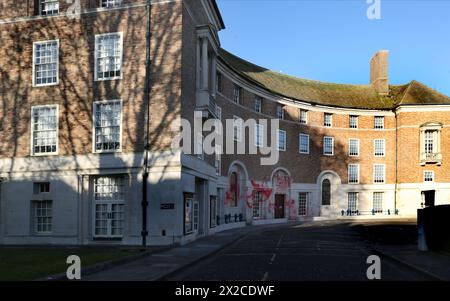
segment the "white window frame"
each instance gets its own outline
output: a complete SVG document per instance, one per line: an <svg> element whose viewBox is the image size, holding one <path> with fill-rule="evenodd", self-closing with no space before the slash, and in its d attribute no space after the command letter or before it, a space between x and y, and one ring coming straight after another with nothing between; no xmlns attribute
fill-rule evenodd
<svg viewBox="0 0 450 301"><path fill-rule="evenodd" d="M349 164L348 167L348 184L359 184L360 182L360 164ZM351 181L351 173L352 167L356 167L356 173L357 178L356 181Z"/></svg>
<svg viewBox="0 0 450 301"><path fill-rule="evenodd" d="M53 40L39 41L33 42L32 66L32 86L35 87L41 87L59 85L60 80L59 77L59 59L60 52L59 50L60 46L59 39L55 39ZM56 42L57 47L56 52L57 50L56 71L56 82L54 83L37 84L36 81L36 46L40 44L41 44Z"/></svg>
<svg viewBox="0 0 450 301"><path fill-rule="evenodd" d="M287 147L287 138L286 131L284 130L278 130L277 135L277 150L282 151L286 151ZM282 133L284 136L284 145L281 145L280 144L280 139ZM282 148L281 146L282 146L284 147Z"/></svg>
<svg viewBox="0 0 450 301"><path fill-rule="evenodd" d="M385 116L374 116L374 129L384 129L385 127ZM380 121L381 119L381 124L378 124L377 121Z"/></svg>
<svg viewBox="0 0 450 301"><path fill-rule="evenodd" d="M102 8L112 8L119 7L123 4L123 0L100 0L100 2L99 6ZM104 4L104 1L106 1L106 6L102 5Z"/></svg>
<svg viewBox="0 0 450 301"><path fill-rule="evenodd" d="M385 184L386 182L386 165L384 164L374 164L373 167L373 183L376 184ZM376 173L377 169L376 170L377 165L378 167L382 166L383 168L383 181L377 181Z"/></svg>
<svg viewBox="0 0 450 301"><path fill-rule="evenodd" d="M94 56L94 80L96 81L100 81L119 80L123 78L124 68L124 62L123 58L124 54L123 47L123 32L113 32L109 33L99 34L95 35ZM112 35L119 35L119 39L120 41L119 45L120 55L120 76L116 76L112 77L104 78L99 79L98 76L98 44L98 40L103 37L107 36L111 36Z"/></svg>
<svg viewBox="0 0 450 301"><path fill-rule="evenodd" d="M324 113L324 121L323 126L326 127L332 127L333 125L333 114L331 113ZM327 121L327 117L329 117L329 124Z"/></svg>
<svg viewBox="0 0 450 301"><path fill-rule="evenodd" d="M93 179L92 186L92 210L93 214L92 223L92 236L96 239L102 238L109 239L121 239L126 229L127 220L126 219L126 203L128 183L128 178L124 175L103 175ZM122 186L122 190L123 198L112 199L103 200L101 199L97 200L95 194L96 182L101 178L113 178L120 179ZM122 235L112 235L112 218L109 217L112 216L112 209L113 205L117 205L122 206L123 210L123 222ZM96 234L96 209L97 205L106 205L107 209L107 234Z"/></svg>
<svg viewBox="0 0 450 301"><path fill-rule="evenodd" d="M263 147L264 143L264 126L261 124L255 124L255 146L259 147Z"/></svg>
<svg viewBox="0 0 450 301"><path fill-rule="evenodd" d="M203 145L204 137L202 133L197 133L195 143L197 149L197 151L200 147L201 153L196 153L197 158L201 160L204 160L204 152Z"/></svg>
<svg viewBox="0 0 450 301"><path fill-rule="evenodd" d="M423 172L423 182L426 183L434 183L435 181L435 172L430 170L427 170ZM427 174L431 174L431 180L426 180L429 179Z"/></svg>
<svg viewBox="0 0 450 301"><path fill-rule="evenodd" d="M39 15L42 16L54 16L59 14L60 10L59 0L40 0L38 1L39 9L38 7ZM43 15L43 11L42 7L44 3L49 3L53 2L57 2L58 4L58 10L56 13L46 14L48 13L44 14Z"/></svg>
<svg viewBox="0 0 450 301"><path fill-rule="evenodd" d="M349 128L352 129L358 129L359 127L359 116L357 115L350 115L349 118ZM356 120L356 121L353 125L352 120Z"/></svg>
<svg viewBox="0 0 450 301"><path fill-rule="evenodd" d="M324 136L323 141L323 155L326 156L334 156L334 137L326 136ZM324 142L328 139L331 139L331 153L326 153L326 142Z"/></svg>
<svg viewBox="0 0 450 301"><path fill-rule="evenodd" d="M347 210L350 211L351 214L355 214L358 210L359 212L359 193L357 192L348 192L347 199ZM354 206L355 204L354 208L351 208L350 204L351 202L349 201L353 201L355 202ZM351 195L352 196L356 197L353 199L351 199ZM354 209L356 210L351 210Z"/></svg>
<svg viewBox="0 0 450 301"><path fill-rule="evenodd" d="M34 216L33 215L34 221L34 233L37 235L48 235L52 234L53 230L53 201L51 200L38 200L36 201L31 201L33 202ZM48 211L49 209L51 214L47 215L38 215L38 210L44 208L38 208L38 206L44 204L50 204L50 206L44 209ZM39 231L39 225L45 225L50 228L50 231ZM47 218L51 221L49 222L43 223L39 223L39 218Z"/></svg>
<svg viewBox="0 0 450 301"><path fill-rule="evenodd" d="M255 220L264 218L263 217L263 192L261 191L255 190L252 196L252 200L253 204L252 209L252 218Z"/></svg>
<svg viewBox="0 0 450 301"><path fill-rule="evenodd" d="M242 88L239 86L235 84L233 88L233 90L232 101L237 104L241 104L242 94Z"/></svg>
<svg viewBox="0 0 450 301"><path fill-rule="evenodd" d="M94 101L93 106L93 122L92 127L93 125L92 136L92 141L93 153L118 153L122 152L123 148L123 137L122 139L123 133L123 103L122 99L115 99L117 100L112 100ZM120 138L119 144L120 142L120 148L115 150L97 150L96 147L96 119L95 119L97 115L97 104L105 104L112 103L114 102L120 102L120 108L121 112L120 121Z"/></svg>
<svg viewBox="0 0 450 301"><path fill-rule="evenodd" d="M242 142L242 137L243 123L243 119L237 116L233 116L233 140L237 142Z"/></svg>
<svg viewBox="0 0 450 301"><path fill-rule="evenodd" d="M303 192L299 192L298 197L298 216L304 217L308 216L309 203L310 197L310 192L305 192L301 191ZM300 200L301 196L305 196L304 211L305 214L300 214L301 212L300 207L301 209L301 204Z"/></svg>
<svg viewBox="0 0 450 301"><path fill-rule="evenodd" d="M383 213L384 201L384 192L373 192L372 201L372 209L375 214L379 214ZM377 202L381 202L381 210L380 208L376 208L376 206L375 206ZM377 199L376 196L381 196L381 199ZM378 205L377 207L379 207Z"/></svg>
<svg viewBox="0 0 450 301"><path fill-rule="evenodd" d="M299 153L302 154L309 154L310 152L310 136L306 134L299 134ZM306 139L307 145L307 150L302 150L302 138Z"/></svg>
<svg viewBox="0 0 450 301"><path fill-rule="evenodd" d="M308 111L303 109L300 109L299 116L299 120L300 124L306 125L307 123L308 125Z"/></svg>
<svg viewBox="0 0 450 301"><path fill-rule="evenodd" d="M356 138L350 138L349 141L349 156L352 157L359 157L360 155L360 140ZM356 146L357 150L356 154L351 152L352 148L352 142L356 142Z"/></svg>
<svg viewBox="0 0 450 301"><path fill-rule="evenodd" d="M386 155L386 139L375 139L373 140L374 146L374 156L377 157L385 157ZM383 141L383 154L381 155L379 154L381 153L377 152L377 142L381 142L379 141Z"/></svg>
<svg viewBox="0 0 450 301"><path fill-rule="evenodd" d="M258 96L255 95L254 100L254 111L258 113L262 113L262 98Z"/></svg>
<svg viewBox="0 0 450 301"><path fill-rule="evenodd" d="M219 151L220 146L217 146L216 144L215 153L215 163L216 175L220 176L221 174L221 157L222 157Z"/></svg>
<svg viewBox="0 0 450 301"><path fill-rule="evenodd" d="M278 104L276 108L276 113L277 119L282 120L286 119L285 118L284 106L279 104Z"/></svg>
<svg viewBox="0 0 450 301"><path fill-rule="evenodd" d="M32 106L31 109L31 133L30 137L31 139L30 144L31 148L30 153L31 156L51 156L58 155L59 151L59 105L42 105L38 106ZM44 108L49 108L51 107L55 107L56 109L56 151L54 152L42 153L35 153L34 148L34 131L35 133L34 126L34 110Z"/></svg>

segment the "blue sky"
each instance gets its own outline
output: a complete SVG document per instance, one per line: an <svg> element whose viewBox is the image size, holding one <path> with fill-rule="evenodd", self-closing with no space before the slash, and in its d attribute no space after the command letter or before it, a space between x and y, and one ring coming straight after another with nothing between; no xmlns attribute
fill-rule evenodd
<svg viewBox="0 0 450 301"><path fill-rule="evenodd" d="M269 69L304 78L340 83L369 84L369 60L378 49L386 49L390 51L389 64L390 83L395 84L403 84L415 79L450 96L450 0L433 1L429 0L381 0L381 20L368 20L367 15L368 4L362 0L218 0L218 4L223 16L227 28L220 33L222 47L243 58Z"/></svg>

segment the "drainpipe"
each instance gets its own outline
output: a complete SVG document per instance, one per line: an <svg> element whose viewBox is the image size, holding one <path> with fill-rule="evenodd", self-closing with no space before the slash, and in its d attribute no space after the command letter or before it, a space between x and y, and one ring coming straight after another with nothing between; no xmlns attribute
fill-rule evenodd
<svg viewBox="0 0 450 301"><path fill-rule="evenodd" d="M150 51L151 43L151 0L147 0L146 9L147 20L146 37L146 48L145 73L144 96L144 105L146 112L144 120L145 120L145 138L144 140L145 144L143 169L142 196L142 230L141 234L142 238L142 246L145 247L147 246L148 229L147 228L147 211L149 203L147 193L148 189L147 184L148 186L149 171L148 173L149 165L148 159L149 155L149 136L150 128L149 130L150 116L150 88L151 66L151 55Z"/></svg>
<svg viewBox="0 0 450 301"><path fill-rule="evenodd" d="M395 147L395 193L394 212L394 216L397 210L397 200L398 192L397 194L398 184L398 118L397 111L398 110L394 109L395 117L395 142L396 140Z"/></svg>

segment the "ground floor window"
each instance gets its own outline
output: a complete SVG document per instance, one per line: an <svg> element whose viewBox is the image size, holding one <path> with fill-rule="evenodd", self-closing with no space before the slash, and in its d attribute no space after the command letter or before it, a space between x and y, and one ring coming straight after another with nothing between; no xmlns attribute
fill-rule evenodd
<svg viewBox="0 0 450 301"><path fill-rule="evenodd" d="M309 196L309 193L305 192L300 192L298 198L298 215L301 216L306 216L308 215L307 212Z"/></svg>
<svg viewBox="0 0 450 301"><path fill-rule="evenodd" d="M185 234L189 234L193 232L193 195L191 194L185 194L184 201L184 213L185 211L184 218L184 224Z"/></svg>
<svg viewBox="0 0 450 301"><path fill-rule="evenodd" d="M199 228L199 203L196 201L194 201L193 206L193 224L194 232L198 232Z"/></svg>
<svg viewBox="0 0 450 301"><path fill-rule="evenodd" d="M110 176L106 177L99 177L94 180L94 236L97 238L121 238L123 234L125 214L124 210L125 196L125 180L123 176Z"/></svg>
<svg viewBox="0 0 450 301"><path fill-rule="evenodd" d="M48 234L52 232L52 201L35 201L34 204L35 229L36 234Z"/></svg>
<svg viewBox="0 0 450 301"><path fill-rule="evenodd" d="M253 196L253 218L256 219L262 218L262 192L260 191L254 191Z"/></svg>
<svg viewBox="0 0 450 301"><path fill-rule="evenodd" d="M383 211L383 199L384 193L380 192L374 192L373 197L373 213L375 214L384 212Z"/></svg>
<svg viewBox="0 0 450 301"><path fill-rule="evenodd" d="M210 227L213 228L217 226L217 197L215 196L211 196L210 199Z"/></svg>
<svg viewBox="0 0 450 301"><path fill-rule="evenodd" d="M349 192L348 195L348 212L353 215L358 213L358 198L359 194L356 192Z"/></svg>

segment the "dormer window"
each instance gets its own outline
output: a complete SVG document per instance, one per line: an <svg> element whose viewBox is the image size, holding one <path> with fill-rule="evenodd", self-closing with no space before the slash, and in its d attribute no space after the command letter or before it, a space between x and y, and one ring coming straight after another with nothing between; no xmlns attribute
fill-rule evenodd
<svg viewBox="0 0 450 301"><path fill-rule="evenodd" d="M40 0L39 3L39 14L42 15L54 15L59 13L59 0Z"/></svg>
<svg viewBox="0 0 450 301"><path fill-rule="evenodd" d="M441 136L442 124L438 123L428 123L423 125L422 126L420 132L420 159L421 165L432 164L436 164L440 165L442 162L441 143Z"/></svg>

